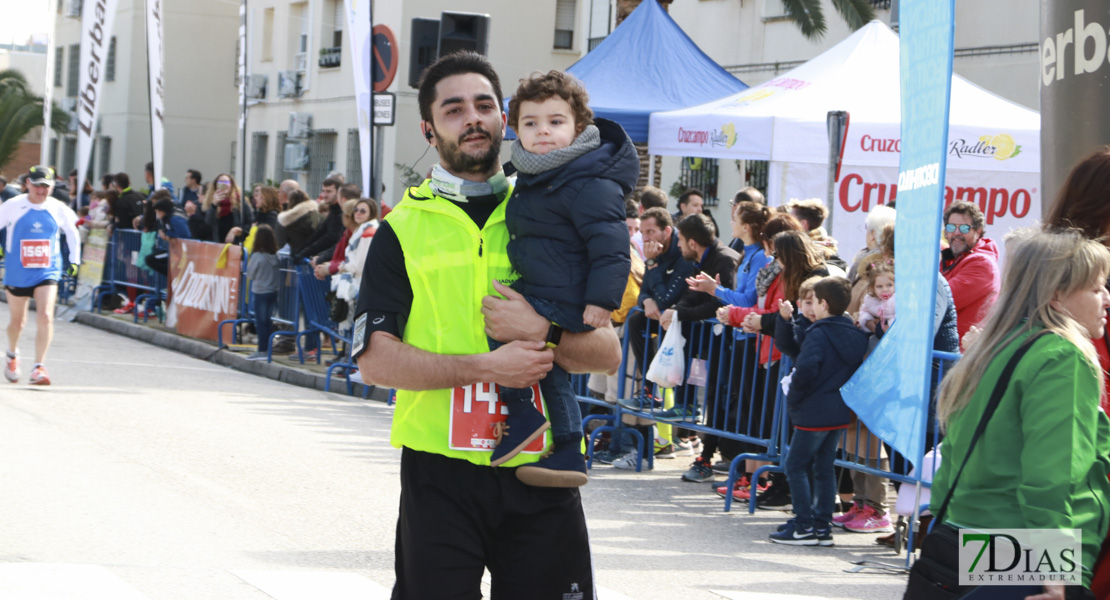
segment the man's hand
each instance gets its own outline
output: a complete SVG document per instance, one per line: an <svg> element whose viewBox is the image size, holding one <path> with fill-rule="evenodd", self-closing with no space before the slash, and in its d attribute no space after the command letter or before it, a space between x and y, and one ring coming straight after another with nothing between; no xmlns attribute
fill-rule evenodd
<svg viewBox="0 0 1110 600"><path fill-rule="evenodd" d="M546 337L550 322L536 312L523 296L509 287L495 280L492 286L505 298L490 295L483 298L481 311L485 319L485 331L487 336L504 343L520 340L543 341Z"/></svg>
<svg viewBox="0 0 1110 600"><path fill-rule="evenodd" d="M748 314L743 321L742 327L745 332L754 334L756 333L760 333L762 324L761 315L753 312Z"/></svg>
<svg viewBox="0 0 1110 600"><path fill-rule="evenodd" d="M675 312L674 309L666 309L660 317L660 322L664 330L668 330L672 323L673 316Z"/></svg>
<svg viewBox="0 0 1110 600"><path fill-rule="evenodd" d="M702 271L694 277L688 277L686 281L692 291L699 291L710 294L715 294L716 289L720 284L720 279L719 275L712 277Z"/></svg>
<svg viewBox="0 0 1110 600"><path fill-rule="evenodd" d="M661 316L661 313L657 304L653 299L649 298L644 300L644 314L650 319L659 320Z"/></svg>
<svg viewBox="0 0 1110 600"><path fill-rule="evenodd" d="M644 240L644 254L647 259L652 259L656 258L663 253L663 245L659 242L656 241Z"/></svg>
<svg viewBox="0 0 1110 600"><path fill-rule="evenodd" d="M610 322L612 312L598 306L592 305L586 305L583 315L583 319L584 323L596 329L603 327Z"/></svg>
<svg viewBox="0 0 1110 600"><path fill-rule="evenodd" d="M314 267L314 273L315 277L319 280L323 280L327 278L330 274L329 265L325 263L323 264L319 264Z"/></svg>
<svg viewBox="0 0 1110 600"><path fill-rule="evenodd" d="M547 348L543 341L522 341L518 340L509 343L486 355L489 380L502 386L516 388L529 388L547 375L553 366L554 354L552 350Z"/></svg>
<svg viewBox="0 0 1110 600"><path fill-rule="evenodd" d="M782 318L789 321L792 318L794 310L790 302L786 300L779 301L779 313Z"/></svg>

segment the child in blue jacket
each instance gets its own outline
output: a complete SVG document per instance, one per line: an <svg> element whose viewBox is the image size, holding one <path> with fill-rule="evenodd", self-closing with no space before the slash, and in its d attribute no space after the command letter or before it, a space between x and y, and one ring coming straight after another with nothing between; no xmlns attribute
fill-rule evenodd
<svg viewBox="0 0 1110 600"><path fill-rule="evenodd" d="M795 517L770 536L772 542L791 545L828 546L833 544L831 532L832 513L836 500L836 485L834 467L835 453L842 434L854 417L839 391L862 363L867 350L867 333L859 329L844 313L851 299L851 283L843 277L825 277L813 285L815 323L807 329L796 360L787 397L787 409L795 431L783 466L792 492ZM780 313L778 320L785 321Z"/></svg>
<svg viewBox="0 0 1110 600"><path fill-rule="evenodd" d="M625 220L625 197L634 187L639 175L639 160L633 144L619 124L601 119L594 120L585 89L570 75L556 71L524 78L509 103L508 123L519 137L512 147L512 165L519 175L506 209L506 223L510 236L508 255L519 277L512 285L552 326L547 340L550 348L557 344L562 331L579 332L609 325L611 312L620 306L630 270L629 236ZM582 451L582 416L567 373L556 364L538 386L549 410L550 423L537 408L531 389L501 388L501 397L510 411L491 459L491 466L502 465L550 428L555 449L546 458L518 468L515 475L526 484L542 487L577 487L588 482Z"/></svg>

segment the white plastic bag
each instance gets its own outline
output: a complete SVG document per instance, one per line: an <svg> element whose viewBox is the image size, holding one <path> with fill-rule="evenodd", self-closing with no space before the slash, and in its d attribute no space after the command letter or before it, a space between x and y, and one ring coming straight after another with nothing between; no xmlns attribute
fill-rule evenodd
<svg viewBox="0 0 1110 600"><path fill-rule="evenodd" d="M677 312L674 312L671 324L664 337L663 341L648 370L647 379L664 388L672 388L678 385L682 384L685 372L684 349L685 340L682 334Z"/></svg>

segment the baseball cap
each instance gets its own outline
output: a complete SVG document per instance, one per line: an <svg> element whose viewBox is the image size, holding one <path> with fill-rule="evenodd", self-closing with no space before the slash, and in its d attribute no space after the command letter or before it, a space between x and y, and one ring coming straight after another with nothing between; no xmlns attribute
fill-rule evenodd
<svg viewBox="0 0 1110 600"><path fill-rule="evenodd" d="M27 183L32 185L53 184L55 180L55 173L53 169L47 166L39 165L33 167L29 170Z"/></svg>

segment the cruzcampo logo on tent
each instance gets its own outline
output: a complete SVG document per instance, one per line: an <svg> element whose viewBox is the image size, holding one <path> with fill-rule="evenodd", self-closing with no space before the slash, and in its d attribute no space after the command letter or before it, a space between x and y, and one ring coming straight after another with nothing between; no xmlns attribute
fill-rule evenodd
<svg viewBox="0 0 1110 600"><path fill-rule="evenodd" d="M992 158L1002 161L1018 156L1021 152L1022 146L1018 145L1012 136L1006 133L986 134L979 137L978 141L972 142L962 139L949 141L949 154L961 158L967 157L978 158Z"/></svg>

